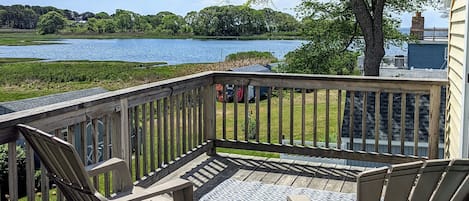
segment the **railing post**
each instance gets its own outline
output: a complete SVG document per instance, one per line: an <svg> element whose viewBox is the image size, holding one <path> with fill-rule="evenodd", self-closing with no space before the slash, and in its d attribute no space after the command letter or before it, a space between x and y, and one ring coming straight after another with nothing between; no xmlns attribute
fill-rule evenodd
<svg viewBox="0 0 469 201"><path fill-rule="evenodd" d="M130 143L128 139L129 131L129 126L128 103L127 99L122 99L120 102L120 111L115 113L111 115L112 127L111 141L112 149L112 157L116 157L122 159L130 165L129 144ZM121 182L116 179L112 179L113 185L113 192L118 192L122 189ZM118 176L113 173L113 178L119 178Z"/></svg>
<svg viewBox="0 0 469 201"><path fill-rule="evenodd" d="M209 155L214 155L216 154L216 150L214 141L216 140L215 121L216 115L215 110L216 112L215 87L213 84L206 85L208 86L203 87L203 118L204 132L205 140L209 140L213 143L212 144L207 153Z"/></svg>
<svg viewBox="0 0 469 201"><path fill-rule="evenodd" d="M440 128L440 124L439 120L440 116L441 90L441 86L435 85L431 87L430 94L429 123L429 146L428 155L429 159L437 159L439 156L439 152L438 148L439 142Z"/></svg>

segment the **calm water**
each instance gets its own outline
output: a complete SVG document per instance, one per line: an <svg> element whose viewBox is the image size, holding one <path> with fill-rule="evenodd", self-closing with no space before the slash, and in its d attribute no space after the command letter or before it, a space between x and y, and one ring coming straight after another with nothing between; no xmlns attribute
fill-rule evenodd
<svg viewBox="0 0 469 201"><path fill-rule="evenodd" d="M170 64L191 63L212 62L223 61L226 56L231 53L247 51L266 51L271 52L278 58L283 58L288 52L293 50L300 46L304 41L294 40L250 40L246 41L226 40L202 40L180 39L107 39L103 40L87 39L67 39L60 41L66 44L50 45L28 46L0 46L0 57L14 57L37 58L52 60L109 60L130 61L143 62L164 61Z"/></svg>
<svg viewBox="0 0 469 201"><path fill-rule="evenodd" d="M278 58L282 59L289 52L301 46L306 41L296 40L249 40L245 41L229 40L203 40L181 39L106 39L102 40L94 39L66 39L60 41L65 44L49 45L27 46L0 46L0 57L39 58L49 60L84 60L107 61L111 60L122 61L149 62L163 61L172 64L214 62L223 61L226 56L231 53L247 51L266 51L271 52ZM403 50L396 47L392 47L387 50L388 55L404 54Z"/></svg>

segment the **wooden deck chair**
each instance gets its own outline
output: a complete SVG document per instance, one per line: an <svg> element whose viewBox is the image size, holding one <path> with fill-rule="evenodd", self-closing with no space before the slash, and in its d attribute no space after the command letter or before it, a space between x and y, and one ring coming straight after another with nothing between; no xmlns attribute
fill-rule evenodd
<svg viewBox="0 0 469 201"><path fill-rule="evenodd" d="M469 159L447 160L437 159L439 160L433 160L405 163L371 170L360 173L357 178L357 200L360 201L418 201L422 200L441 201L462 201L469 200ZM299 201L301 197L290 196L288 199L294 201Z"/></svg>
<svg viewBox="0 0 469 201"><path fill-rule="evenodd" d="M394 165L389 168L383 168L364 172L358 175L357 182L357 200L362 201L374 200L395 201L407 201L430 200L435 201L464 200L468 200L469 190L469 180L467 177L469 170L469 160L462 159L458 160L445 160L439 159L437 160L430 160L423 162L416 162ZM385 186L386 189L382 197L382 191Z"/></svg>
<svg viewBox="0 0 469 201"><path fill-rule="evenodd" d="M189 181L181 179L175 179L160 185L147 188L143 188L138 186L134 186L132 182L130 173L127 165L123 160L115 158L90 166L85 167L80 159L78 154L72 145L54 136L29 126L19 124L17 127L27 141L35 151L46 168L49 176L57 185L67 200L72 201L86 201L115 200L142 200L152 198L159 196L156 200L166 199L160 196L167 193L172 193L174 201L193 201L193 186ZM98 192L96 190L91 183L89 177L108 172L115 171L120 178L119 178L123 191L116 194L110 198L106 198Z"/></svg>

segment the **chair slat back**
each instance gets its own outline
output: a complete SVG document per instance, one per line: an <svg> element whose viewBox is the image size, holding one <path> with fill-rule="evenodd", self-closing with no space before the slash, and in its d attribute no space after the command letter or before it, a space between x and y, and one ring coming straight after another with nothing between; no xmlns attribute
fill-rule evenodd
<svg viewBox="0 0 469 201"><path fill-rule="evenodd" d="M455 195L452 199L452 201L465 201L469 200L469 176L466 176L466 177L463 182L460 186L460 187L455 194Z"/></svg>
<svg viewBox="0 0 469 201"><path fill-rule="evenodd" d="M385 201L407 201L413 186L418 174L424 163L421 161L417 161L419 162L405 163L406 164L393 165L390 170L386 187L386 190L384 198Z"/></svg>
<svg viewBox="0 0 469 201"><path fill-rule="evenodd" d="M445 201L450 200L461 185L467 176L469 171L469 159L461 159L459 160L455 160L451 162L446 173L443 177L442 180L435 191L431 199L434 201Z"/></svg>
<svg viewBox="0 0 469 201"><path fill-rule="evenodd" d="M37 154L47 170L49 177L53 180L63 193L67 200L72 201L76 200L93 201L103 200L103 198L95 189L92 185L81 161L75 149L72 145L61 139L37 129L29 126L21 124L17 126L21 133Z"/></svg>
<svg viewBox="0 0 469 201"><path fill-rule="evenodd" d="M436 159L438 160L430 160L426 161L418 180L413 192L410 200L413 201L429 200L434 191L438 184L442 175L446 170L451 160L442 160Z"/></svg>
<svg viewBox="0 0 469 201"><path fill-rule="evenodd" d="M357 182L357 196L358 200L363 201L373 201L380 200L381 198L384 183L388 170L387 166L383 168L381 168L373 170L363 172L358 175Z"/></svg>

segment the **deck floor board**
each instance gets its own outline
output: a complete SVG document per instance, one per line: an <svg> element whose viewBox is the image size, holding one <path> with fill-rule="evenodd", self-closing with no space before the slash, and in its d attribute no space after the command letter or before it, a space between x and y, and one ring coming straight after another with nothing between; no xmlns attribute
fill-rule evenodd
<svg viewBox="0 0 469 201"><path fill-rule="evenodd" d="M174 178L184 178L189 180L194 183L194 195L197 201L201 197L209 192L219 184L228 179L235 179L240 181L253 182L260 182L270 184L291 186L301 188L308 188L348 193L356 193L356 176L361 172L365 170L365 168L331 164L289 160L285 159L280 159L219 153L217 156L208 156L203 154L159 181L156 185Z"/></svg>

